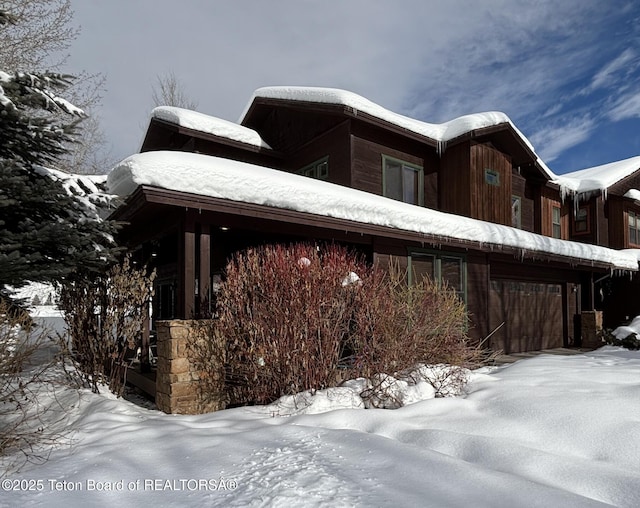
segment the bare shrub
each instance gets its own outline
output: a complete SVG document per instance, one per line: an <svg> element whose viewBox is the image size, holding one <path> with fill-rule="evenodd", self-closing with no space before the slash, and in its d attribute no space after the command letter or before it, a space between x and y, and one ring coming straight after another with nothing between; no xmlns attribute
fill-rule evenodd
<svg viewBox="0 0 640 508"><path fill-rule="evenodd" d="M60 440L60 433L53 424L64 417L65 411L60 404L50 404L43 399L49 398L52 381L52 367L57 359L51 350L55 345L49 336L49 330L35 325L26 311L12 306L6 300L0 300L0 464L0 477L14 469L24 462L40 462L46 460L49 447ZM57 411L56 415L51 416L51 411ZM46 422L42 419L47 414Z"/></svg>
<svg viewBox="0 0 640 508"><path fill-rule="evenodd" d="M407 274L392 262L388 272L372 271L369 279L363 280L362 289L359 293L358 311L355 315L355 331L350 335L351 347L354 352L353 365L360 376L375 380L379 378L363 396L386 403L387 399L394 398L394 377L388 379L379 375L384 373L394 376L400 373L425 380L434 387L437 396L459 395L467 381L466 368L478 365L482 357L481 348L471 344L467 336L468 319L465 305L454 292L445 285L436 283L427 277L411 285L407 284ZM440 363L448 368L432 368Z"/></svg>
<svg viewBox="0 0 640 508"><path fill-rule="evenodd" d="M99 383L109 382L110 389L116 394L121 395L124 385L125 356L134 355L138 347L153 291L152 286L155 273L147 275L146 268L136 268L131 262L130 258L126 257L121 264L112 266L105 275L91 279L84 279L68 281L62 286L59 306L63 313L71 339L72 349L85 383L97 394Z"/></svg>
<svg viewBox="0 0 640 508"><path fill-rule="evenodd" d="M226 279L217 298L217 318L199 324L198 339L191 342L190 359L202 373L200 390L203 398L208 392L218 399L223 388L230 403L268 403L282 396L334 386L342 380L364 377L369 381L362 394L370 407L398 407L403 404L396 379L411 377L414 383L420 379L432 384L437 397L458 394L466 382L467 368L479 363L481 350L470 344L466 334L468 324L465 305L451 289L426 279L408 286L406 273L393 264L389 272L367 266L362 260L335 246L319 249L312 245L301 244L289 246L276 245L253 249L237 254L227 266ZM225 386L221 389L220 377L225 379ZM203 336L212 338L202 341Z"/></svg>
<svg viewBox="0 0 640 508"><path fill-rule="evenodd" d="M320 250L308 243L289 246L276 245L252 249L236 255L226 268L226 279L218 298L218 318L214 331L227 346L226 379L235 400L262 403L269 402L283 395L293 394L309 389L322 389L334 384L344 338L348 333L356 302L353 286L357 286L357 279L353 274L365 274L366 265L345 249L332 245Z"/></svg>
<svg viewBox="0 0 640 508"><path fill-rule="evenodd" d="M217 320L211 319L203 319L194 321L187 340L187 355L194 371L198 373L198 382L196 383L198 412L208 412L213 408L220 409L225 407L229 402L229 394L225 382L225 368L227 356L225 343L217 329Z"/></svg>

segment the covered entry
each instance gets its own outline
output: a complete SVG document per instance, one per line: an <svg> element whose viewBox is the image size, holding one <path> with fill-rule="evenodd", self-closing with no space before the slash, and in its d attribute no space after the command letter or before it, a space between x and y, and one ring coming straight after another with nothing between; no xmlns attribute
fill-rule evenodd
<svg viewBox="0 0 640 508"><path fill-rule="evenodd" d="M561 347L564 345L563 334L563 297L562 284L525 282L509 280L492 280L489 293L489 308L491 328L495 329L502 325L491 338L491 348L495 350L503 350L506 354Z"/></svg>

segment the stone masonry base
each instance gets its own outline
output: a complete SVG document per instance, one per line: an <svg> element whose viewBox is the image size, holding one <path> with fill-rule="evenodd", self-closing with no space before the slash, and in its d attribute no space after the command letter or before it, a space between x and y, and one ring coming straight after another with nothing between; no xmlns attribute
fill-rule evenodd
<svg viewBox="0 0 640 508"><path fill-rule="evenodd" d="M221 372L222 365L214 366L206 372L198 368L198 353L194 353L198 346L214 339L205 336L207 327L200 322L185 320L172 320L156 322L158 358L156 384L156 404L162 412L176 414L200 414L224 409L226 405L224 394L224 380L222 375L211 374L211 372Z"/></svg>

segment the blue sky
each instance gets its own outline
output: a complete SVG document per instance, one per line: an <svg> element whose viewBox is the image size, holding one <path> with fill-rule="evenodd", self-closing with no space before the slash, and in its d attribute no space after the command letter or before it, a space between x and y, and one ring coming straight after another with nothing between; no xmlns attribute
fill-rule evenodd
<svg viewBox="0 0 640 508"><path fill-rule="evenodd" d="M277 85L325 86L345 89L359 94L391 110L429 122L442 122L469 113L498 110L505 112L534 145L541 158L558 174L640 155L640 4L632 0L481 0L405 0L394 2L379 0L238 0L234 1L176 0L71 0L82 33L70 49L68 72L102 72L108 78L102 107L97 112L110 143L111 157L116 161L138 151L152 106L151 89L158 76L173 71L201 112L236 122L257 87Z"/></svg>

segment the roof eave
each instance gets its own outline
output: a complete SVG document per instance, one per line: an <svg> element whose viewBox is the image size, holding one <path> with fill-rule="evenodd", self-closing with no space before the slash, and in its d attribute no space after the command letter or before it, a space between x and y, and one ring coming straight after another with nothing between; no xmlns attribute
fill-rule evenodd
<svg viewBox="0 0 640 508"><path fill-rule="evenodd" d="M578 269L611 271L612 270L635 271L630 269L622 269L609 263L544 252L525 250L499 244L485 243L399 229L390 227L357 222L344 219L274 207L170 190L157 187L143 185L138 187L110 217L115 220L130 222L147 205L173 206L182 208L223 213L223 214L264 219L280 222L285 222L333 230L340 233L351 233L373 237L388 238L438 246L444 245L461 249L492 253L512 254L515 258L560 263Z"/></svg>

